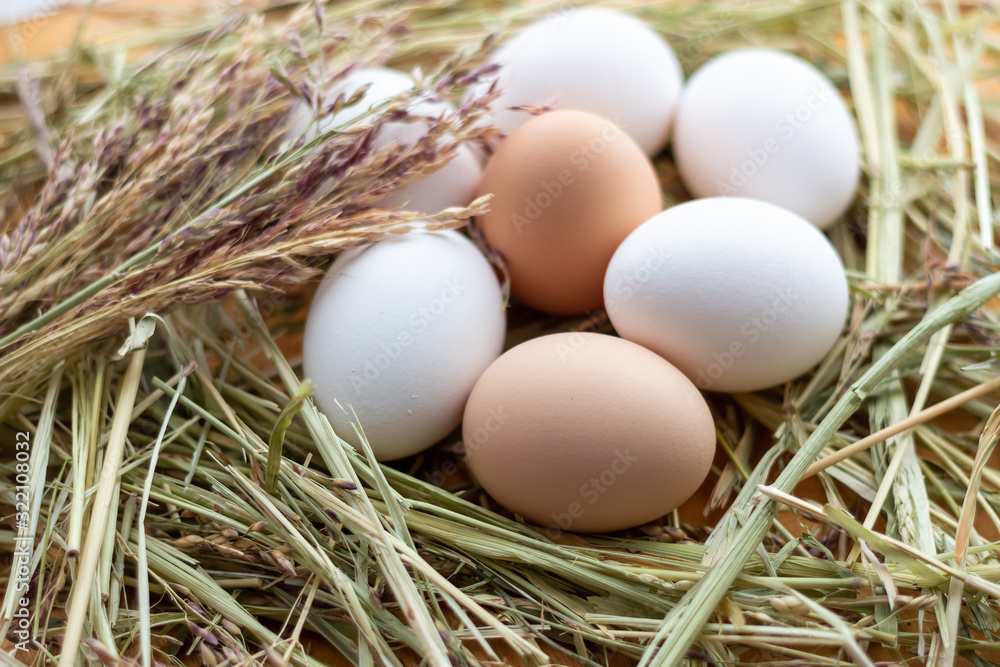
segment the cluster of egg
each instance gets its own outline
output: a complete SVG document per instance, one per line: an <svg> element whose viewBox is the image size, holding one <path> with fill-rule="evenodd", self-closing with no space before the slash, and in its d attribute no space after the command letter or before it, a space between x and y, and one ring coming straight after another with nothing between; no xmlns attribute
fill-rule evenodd
<svg viewBox="0 0 1000 667"><path fill-rule="evenodd" d="M470 150L439 171L392 194L390 204L430 213L492 192L491 210L475 221L489 245L502 254L516 300L544 312L567 316L605 308L618 336L568 332L535 338L504 352L505 318L497 274L471 241L457 232L412 231L339 256L320 287L307 320L303 353L304 371L317 384L316 401L343 439L360 445L359 422L377 457L388 461L415 453L442 439L461 422L468 461L479 482L498 502L534 523L585 532L621 529L661 517L692 495L708 474L716 446L712 416L700 391L745 392L776 386L809 370L829 352L844 325L849 290L840 257L820 229L834 222L849 205L859 177L857 138L848 109L836 90L813 66L791 55L764 49L737 50L709 61L684 84L680 67L668 44L637 18L593 7L564 12L527 27L494 54L500 95L494 122L508 134L483 168ZM407 76L385 70L364 70L340 85L334 96L372 83L360 107L380 102L413 85ZM664 210L660 184L650 159L671 139L677 170L695 200ZM413 140L422 129L400 124L387 127L378 141ZM510 107L552 105L553 109L537 116ZM298 126L300 135L324 123L351 121L343 117Z"/></svg>

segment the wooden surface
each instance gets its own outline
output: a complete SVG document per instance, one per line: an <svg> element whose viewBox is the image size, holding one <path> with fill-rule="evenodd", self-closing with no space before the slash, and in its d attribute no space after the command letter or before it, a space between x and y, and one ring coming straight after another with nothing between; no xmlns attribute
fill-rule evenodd
<svg viewBox="0 0 1000 667"><path fill-rule="evenodd" d="M146 40L151 33L166 36L181 31L192 22L223 15L232 0L117 0L94 8L80 37L83 44L134 44L139 31ZM49 57L61 52L75 39L84 10L79 7L67 7L57 11L44 11L16 26L0 26L0 63ZM713 524L721 515L721 511L704 515L715 480L714 476L679 510L682 521L697 524ZM306 636L307 651L315 658L331 665L348 665L347 661L315 636ZM826 500L820 482L814 478L802 483L796 491L801 497ZM795 536L814 527L789 512L778 515L783 523ZM975 426L975 420L958 414L939 422L957 429L967 429ZM981 512L977 527L985 538L995 540L1000 538L987 518ZM763 662L783 659L772 653L755 651L746 654L743 659L748 662ZM496 649L507 665L522 664L500 643L495 643ZM892 658L887 650L877 645L870 653L873 660L891 662ZM547 647L542 647L551 656L552 664L578 665ZM611 656L607 664L616 667L634 664L631 660L622 656ZM420 659L416 655L405 653L400 655L406 665L420 665ZM283 340L283 346L294 348L297 341ZM971 665L968 661L958 657L957 666ZM763 442L758 456L769 443ZM926 627L932 617L928 616L924 621ZM479 649L474 646L473 651L481 656ZM908 629L903 621L900 630ZM195 657L189 664L198 664Z"/></svg>

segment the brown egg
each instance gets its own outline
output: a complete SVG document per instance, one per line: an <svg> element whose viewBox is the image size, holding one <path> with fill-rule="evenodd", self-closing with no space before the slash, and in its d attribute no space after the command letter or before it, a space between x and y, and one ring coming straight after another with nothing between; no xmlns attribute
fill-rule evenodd
<svg viewBox="0 0 1000 667"><path fill-rule="evenodd" d="M486 166L478 194L494 193L489 212L476 220L489 243L503 254L510 272L513 294L525 304L555 314L575 314L602 307L603 276L614 251L632 230L662 210L662 195L653 167L639 146L613 122L579 110L554 111L531 119L512 133L499 147Z"/></svg>
<svg viewBox="0 0 1000 667"><path fill-rule="evenodd" d="M709 408L695 386L676 368L648 349L617 337L588 333L562 333L535 338L512 348L495 361L475 385L464 412L463 436L470 467L484 489L503 506L536 524L577 532L608 532L647 523L673 510L693 494L708 475L715 448L715 431Z"/></svg>

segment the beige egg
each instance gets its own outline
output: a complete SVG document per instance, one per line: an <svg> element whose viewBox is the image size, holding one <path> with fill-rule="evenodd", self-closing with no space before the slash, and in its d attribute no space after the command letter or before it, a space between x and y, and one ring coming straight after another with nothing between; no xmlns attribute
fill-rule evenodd
<svg viewBox="0 0 1000 667"><path fill-rule="evenodd" d="M470 467L483 488L504 507L535 524L577 532L607 532L644 524L673 510L695 493L708 474L715 450L715 433L711 412L699 391L680 371L654 353L638 345L613 336L588 333L562 333L535 338L513 348L494 361L475 385L464 412L463 437Z"/></svg>
<svg viewBox="0 0 1000 667"><path fill-rule="evenodd" d="M604 273L615 250L630 232L662 209L662 193L650 160L626 132L610 121L589 113L568 110L551 112L529 120L508 136L488 162L478 194L494 193L489 212L476 219L488 242L502 253L510 273L513 296L532 307L555 314L579 314L602 306Z"/></svg>

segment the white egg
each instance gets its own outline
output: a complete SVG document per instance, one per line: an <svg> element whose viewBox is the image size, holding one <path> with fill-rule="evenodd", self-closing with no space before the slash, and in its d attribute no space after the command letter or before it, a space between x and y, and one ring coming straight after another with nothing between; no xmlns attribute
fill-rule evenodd
<svg viewBox="0 0 1000 667"><path fill-rule="evenodd" d="M332 104L341 95L349 97L364 86L369 85L368 89L356 104L342 109L335 114L323 114L317 119L313 117L313 111L303 102L299 102L291 112L294 122L286 132L286 138L295 139L302 137L305 142L313 141L320 134L339 126L347 126L373 110L414 87L414 79L405 73L385 68L374 67L355 70L341 79L327 93L324 100L324 107Z"/></svg>
<svg viewBox="0 0 1000 667"><path fill-rule="evenodd" d="M462 144L457 149L451 160L441 168L416 180L400 185L382 199L380 205L414 211L427 215L435 215L447 207L466 206L474 199L477 188L482 176L482 165L476 153L466 144ZM378 141L384 141L387 134L394 130L391 126L384 129ZM419 137L411 139L400 139L405 142L416 141ZM395 122L393 126L403 125Z"/></svg>
<svg viewBox="0 0 1000 667"><path fill-rule="evenodd" d="M531 117L528 113L504 109L509 106L554 104L557 108L587 111L616 122L650 155L655 154L666 142L672 117L681 89L683 74L672 49L656 32L635 17L602 8L583 8L562 11L540 19L517 34L495 52L489 61L501 66L496 80L503 91L495 104L494 122L509 133ZM488 81L474 87L472 93L482 93L492 83Z"/></svg>
<svg viewBox="0 0 1000 667"><path fill-rule="evenodd" d="M767 201L791 210L824 229L839 218L853 199L860 176L858 139L851 114L836 88L812 65L790 54L766 49L748 49L731 52L716 58L697 70L686 84L678 106L673 132L673 153L681 179L694 197L741 196Z"/></svg>
<svg viewBox="0 0 1000 667"><path fill-rule="evenodd" d="M294 141L300 137L307 142L335 127L349 126L356 121L363 122L362 116L412 88L415 82L408 74L385 68L364 68L350 73L328 92L325 104L330 105L342 94L349 97L361 88L370 84L368 89L356 104L314 121L312 112L304 102L297 104L292 113L294 120L285 137ZM458 147L452 160L437 170L419 179L402 184L381 200L380 205L392 208L403 208L427 215L437 214L444 208L467 205L473 200L482 172L481 161L467 144ZM374 142L376 150L385 148L395 141L405 145L412 145L427 133L429 127L425 121L385 123ZM453 107L444 101L420 101L410 106L410 113L420 116L437 117L454 112Z"/></svg>
<svg viewBox="0 0 1000 667"><path fill-rule="evenodd" d="M356 446L360 444L353 425L358 420L378 459L390 460L411 455L439 441L459 424L465 404L476 381L502 350L506 327L501 288L492 267L471 241L456 232L431 232L418 230L341 254L331 267L315 295L306 322L302 354L304 372L316 385L314 400L341 437Z"/></svg>
<svg viewBox="0 0 1000 667"><path fill-rule="evenodd" d="M605 277L604 292L609 318L620 336L653 350L680 369L702 390L733 392L753 391L778 385L801 375L819 362L836 342L844 325L848 304L848 286L841 258L822 232L798 215L766 202L736 197L718 197L692 201L667 209L635 229L614 253Z"/></svg>

